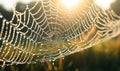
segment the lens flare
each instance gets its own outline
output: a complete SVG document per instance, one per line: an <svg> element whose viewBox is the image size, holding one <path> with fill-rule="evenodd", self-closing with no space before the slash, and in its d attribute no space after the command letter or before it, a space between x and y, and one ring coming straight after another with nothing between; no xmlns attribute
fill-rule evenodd
<svg viewBox="0 0 120 71"><path fill-rule="evenodd" d="M111 3L112 3L116 0L95 0L95 3L99 6L103 8L108 9L110 8Z"/></svg>
<svg viewBox="0 0 120 71"><path fill-rule="evenodd" d="M5 9L10 10L12 9L10 8L14 8L13 7L16 2L16 0L0 0L0 5L2 5Z"/></svg>
<svg viewBox="0 0 120 71"><path fill-rule="evenodd" d="M80 3L80 0L61 0L63 5L67 8L70 9L74 7Z"/></svg>
<svg viewBox="0 0 120 71"><path fill-rule="evenodd" d="M25 4L30 2L34 0L0 0L0 5L2 6L7 10L11 10L17 2L20 2L25 3Z"/></svg>

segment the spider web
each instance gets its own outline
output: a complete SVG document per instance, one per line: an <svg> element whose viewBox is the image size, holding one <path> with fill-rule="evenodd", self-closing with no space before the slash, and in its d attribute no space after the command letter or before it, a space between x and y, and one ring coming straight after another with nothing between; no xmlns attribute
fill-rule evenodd
<svg viewBox="0 0 120 71"><path fill-rule="evenodd" d="M43 62L46 60L53 61L57 59L58 58L66 56L89 48L101 42L112 38L120 34L119 29L120 31L120 17L116 15L112 9L106 10L103 9L98 6L91 0L84 0L83 5L79 6L79 7L69 11L63 7L61 3L54 1L56 0L37 0L23 6L19 7L16 6L13 10L13 16L11 20L10 21L6 20L2 14L0 14L0 61L4 62L3 63L3 66L6 65L30 63L35 63L38 61ZM19 9L17 9L22 7L24 9L20 10Z"/></svg>

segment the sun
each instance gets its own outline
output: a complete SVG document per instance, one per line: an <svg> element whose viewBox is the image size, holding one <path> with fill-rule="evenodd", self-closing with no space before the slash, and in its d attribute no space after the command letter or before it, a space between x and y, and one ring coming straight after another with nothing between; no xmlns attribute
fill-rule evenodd
<svg viewBox="0 0 120 71"><path fill-rule="evenodd" d="M95 0L95 3L99 6L103 8L108 9L110 8L111 3L112 3L116 0Z"/></svg>
<svg viewBox="0 0 120 71"><path fill-rule="evenodd" d="M62 4L68 9L74 8L76 6L80 3L80 0L61 0Z"/></svg>

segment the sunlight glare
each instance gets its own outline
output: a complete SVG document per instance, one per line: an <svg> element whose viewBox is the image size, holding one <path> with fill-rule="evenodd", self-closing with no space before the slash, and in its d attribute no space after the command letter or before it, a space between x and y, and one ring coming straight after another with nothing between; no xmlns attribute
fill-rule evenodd
<svg viewBox="0 0 120 71"><path fill-rule="evenodd" d="M95 3L99 6L103 8L108 9L110 8L111 3L112 3L116 0L95 0Z"/></svg>
<svg viewBox="0 0 120 71"><path fill-rule="evenodd" d="M0 5L2 5L5 9L10 10L11 10L12 7L13 9L13 6L16 2L16 0L0 0Z"/></svg>
<svg viewBox="0 0 120 71"><path fill-rule="evenodd" d="M65 7L69 9L73 8L74 7L79 4L80 0L62 0L62 5L63 3Z"/></svg>
<svg viewBox="0 0 120 71"><path fill-rule="evenodd" d="M17 2L20 2L25 3L25 4L30 2L34 0L0 0L0 5L1 5L7 10L11 10Z"/></svg>

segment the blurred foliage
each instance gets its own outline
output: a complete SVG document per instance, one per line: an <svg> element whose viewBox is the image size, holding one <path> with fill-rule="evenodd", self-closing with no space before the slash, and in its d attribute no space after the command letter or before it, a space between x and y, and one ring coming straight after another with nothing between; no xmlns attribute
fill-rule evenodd
<svg viewBox="0 0 120 71"><path fill-rule="evenodd" d="M82 51L81 51L78 53L73 54L68 56L67 57L58 59L54 62L47 61L42 63L38 62L35 64L30 64L18 65L14 65L1 68L1 71L120 71L120 36L118 37L99 44L86 50Z"/></svg>

